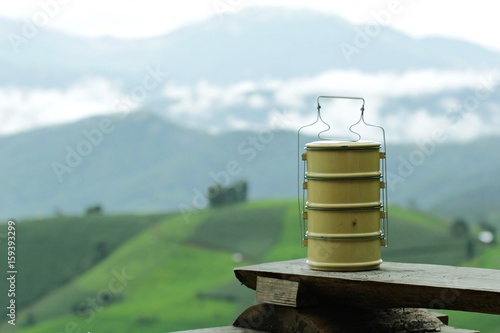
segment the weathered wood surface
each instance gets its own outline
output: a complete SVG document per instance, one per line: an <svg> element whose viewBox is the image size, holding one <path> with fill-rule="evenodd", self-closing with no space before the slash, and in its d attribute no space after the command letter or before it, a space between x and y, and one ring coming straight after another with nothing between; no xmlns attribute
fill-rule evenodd
<svg viewBox="0 0 500 333"><path fill-rule="evenodd" d="M256 293L256 300L260 302L267 302L272 301L273 304L291 306L296 307L297 303L299 287L299 283L294 281L275 279L257 276Z"/></svg>
<svg viewBox="0 0 500 333"><path fill-rule="evenodd" d="M303 259L286 261L249 266L235 269L235 273L238 280L251 289L256 289L258 276L263 277L293 281L297 282L302 285L325 305L334 304L348 305L361 308L418 308L445 309L496 314L500 314L500 270L483 269L435 265L398 263L384 262L378 270L358 272L336 272L314 271L309 268Z"/></svg>
<svg viewBox="0 0 500 333"><path fill-rule="evenodd" d="M236 326L264 331L272 333L294 332L309 333L392 333L396 332L403 333L445 332L452 333L471 333L476 331L455 329L445 325L429 311L421 309L410 309L362 310L346 307L311 307L300 309L270 304L260 304L251 307L244 311L237 319L234 324Z"/></svg>
<svg viewBox="0 0 500 333"><path fill-rule="evenodd" d="M256 293L256 300L261 302L294 307L305 306L309 306L317 303L317 301L312 294L308 292L304 285L300 285L299 282L287 280L269 278L258 276L257 278Z"/></svg>
<svg viewBox="0 0 500 333"><path fill-rule="evenodd" d="M225 327L219 327L200 329L196 330L182 331L176 332L179 333L268 333L266 332L258 331L251 329L242 328L233 326L227 326Z"/></svg>

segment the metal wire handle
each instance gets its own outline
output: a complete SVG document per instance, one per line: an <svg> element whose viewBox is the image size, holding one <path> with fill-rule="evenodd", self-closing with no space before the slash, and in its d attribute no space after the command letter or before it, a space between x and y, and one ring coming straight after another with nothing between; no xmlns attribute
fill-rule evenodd
<svg viewBox="0 0 500 333"><path fill-rule="evenodd" d="M358 141L361 139L361 135L357 132L353 131L352 128L356 125L363 119L363 123L364 122L364 118L365 102L364 98L360 97L356 97L336 96L318 96L317 99L317 109L320 116L321 110L320 99L322 98L339 99L360 100L362 101L361 112L361 116L359 121L349 127L349 131L358 136L358 139L353 141ZM326 125L328 125L328 129L320 132L319 134L318 132L318 138L322 139L321 134L326 132L331 129L329 124Z"/></svg>
<svg viewBox="0 0 500 333"><path fill-rule="evenodd" d="M300 149L300 132L306 128L314 125L320 121L328 127L324 130L320 131L317 135L319 139L323 139L320 134L330 131L331 127L328 123L324 121L321 115L321 109L320 98L362 100L362 105L360 109L361 113L358 121L349 127L349 131L358 136L358 140L349 140L355 142L361 140L361 135L353 130L354 127L362 122L365 126L374 127L380 129L383 137L382 158L381 162L382 166L382 181L386 184L382 190L382 210L383 214L382 229L382 234L381 236L384 241L384 246L387 247L389 243L388 207L387 180L387 168L386 157L387 151L385 131L383 127L367 123L364 118L365 104L365 99L361 97L332 96L321 95L317 97L317 116L315 121L307 125L300 127L297 132L297 152L299 155ZM298 160L297 169L297 191L299 219L301 238L300 240L303 247L304 246L306 226L306 219L304 218L304 214L306 206L305 199L305 189L302 189L302 198L300 195L301 181L300 172L300 163ZM301 182L306 181L305 171ZM304 159L304 172L306 166L306 162Z"/></svg>

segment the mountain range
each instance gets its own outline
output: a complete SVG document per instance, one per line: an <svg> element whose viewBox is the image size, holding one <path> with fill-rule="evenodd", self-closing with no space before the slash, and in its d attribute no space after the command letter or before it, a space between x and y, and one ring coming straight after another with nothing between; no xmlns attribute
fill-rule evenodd
<svg viewBox="0 0 500 333"><path fill-rule="evenodd" d="M303 172L298 170L299 158L304 143L317 139L313 137L301 137L299 146L296 132L270 128L259 132L242 131L214 134L175 125L153 113L142 111L123 116L95 117L68 124L49 127L0 138L0 155L9 157L0 161L0 181L3 190L0 194L0 211L4 218L84 213L86 207L98 204L107 212L150 212L180 210L188 217L207 205L206 188L216 182L226 185L239 180L249 181L249 199L284 198L297 198L299 179ZM500 170L500 151L490 148L500 144L500 137L488 137L466 143L436 142L418 146L403 144L388 144L388 194L390 204L433 211L449 217L464 216L475 220L496 217L499 211L496 204L500 198L500 184L496 177Z"/></svg>
<svg viewBox="0 0 500 333"><path fill-rule="evenodd" d="M6 66L0 79L0 84L42 87L59 87L68 85L79 79L94 75L120 80L132 85L143 76L144 66L156 64L169 71L173 82L191 83L204 79L220 84L267 78L291 79L296 77L311 76L333 69L351 69L367 72L401 72L418 69L487 69L499 67L499 53L464 41L438 37L416 39L380 24L380 33L370 37L365 50L347 61L341 46L348 44L358 48L364 48L356 40L357 36L366 32L365 26L356 26L338 17L314 11L277 8L251 8L234 15L228 15L185 27L160 37L134 40L122 40L110 38L99 38L91 39L71 36L55 31L41 28L26 44L20 44L16 53L12 44L7 38L2 41L5 50L0 57L0 62ZM6 36L11 32L21 37L25 22L1 19L0 24L0 34Z"/></svg>

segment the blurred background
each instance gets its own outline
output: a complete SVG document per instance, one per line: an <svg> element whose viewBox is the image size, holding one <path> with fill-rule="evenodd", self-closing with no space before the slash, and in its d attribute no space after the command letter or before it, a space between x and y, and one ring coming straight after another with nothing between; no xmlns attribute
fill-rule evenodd
<svg viewBox="0 0 500 333"><path fill-rule="evenodd" d="M327 1L190 0L185 2L42 0L0 3L0 248L3 268L7 265L7 220L16 220L17 255L16 326L9 325L4 314L0 320L1 332L163 332L231 324L235 317L253 302L254 295L236 282L231 269L246 264L306 257L306 250L300 246L297 202L298 160L304 143L314 140L323 127L314 127L297 140L297 129L316 120L317 95L364 96L366 121L385 127L387 143L391 246L383 251L383 260L470 266L500 269L500 250L496 240L500 219L500 75L500 26L497 6L491 1ZM323 117L331 125L330 138L356 139L347 128L361 117L359 101L322 102ZM500 317L456 312L452 314L450 325L498 333ZM364 139L382 140L379 134L359 129ZM7 292L6 269L1 268L0 291ZM10 300L1 297L3 310Z"/></svg>

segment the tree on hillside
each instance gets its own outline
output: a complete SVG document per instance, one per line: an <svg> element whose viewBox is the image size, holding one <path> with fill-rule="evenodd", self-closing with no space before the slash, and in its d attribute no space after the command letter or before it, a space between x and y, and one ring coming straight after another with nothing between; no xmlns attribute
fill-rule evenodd
<svg viewBox="0 0 500 333"><path fill-rule="evenodd" d="M468 224L464 219L460 218L457 218L453 223L451 227L451 232L454 236L459 237L465 237L470 235L470 229Z"/></svg>
<svg viewBox="0 0 500 333"><path fill-rule="evenodd" d="M209 204L212 207L216 207L234 203L238 202L242 202L247 200L248 185L246 181L239 181L230 186L225 187L219 184L211 186L207 189L208 194Z"/></svg>
<svg viewBox="0 0 500 333"><path fill-rule="evenodd" d="M454 237L461 238L466 240L466 247L465 249L467 258L470 259L474 258L476 251L476 247L475 240L472 236L470 227L468 223L462 218L457 218L452 224L450 229L451 233Z"/></svg>
<svg viewBox="0 0 500 333"><path fill-rule="evenodd" d="M86 215L98 215L102 214L103 210L102 206L98 204L97 205L93 205L86 208L86 212L85 210Z"/></svg>

